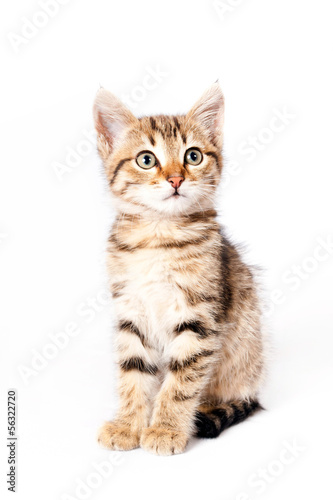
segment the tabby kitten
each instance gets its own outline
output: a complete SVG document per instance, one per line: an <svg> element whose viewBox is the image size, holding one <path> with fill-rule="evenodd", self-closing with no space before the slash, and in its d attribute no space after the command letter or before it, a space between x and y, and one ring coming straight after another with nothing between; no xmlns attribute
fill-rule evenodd
<svg viewBox="0 0 333 500"><path fill-rule="evenodd" d="M118 214L109 239L108 266L117 319L116 345L118 358L120 407L113 421L105 423L99 434L99 442L108 448L127 451L139 446L160 455L169 455L183 452L191 435L210 438L218 436L225 428L242 421L260 407L257 396L263 373L263 350L258 299L251 270L242 261L236 249L224 235L216 219L214 195L221 176L224 105L223 95L217 82L208 89L187 115L169 116L163 115L137 118L112 94L101 88L94 103L94 115L98 138L98 150L104 163L109 184Z"/></svg>

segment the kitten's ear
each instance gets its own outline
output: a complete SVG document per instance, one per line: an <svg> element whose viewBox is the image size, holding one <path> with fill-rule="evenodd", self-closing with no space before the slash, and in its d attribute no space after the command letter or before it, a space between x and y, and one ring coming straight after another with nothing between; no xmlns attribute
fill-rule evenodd
<svg viewBox="0 0 333 500"><path fill-rule="evenodd" d="M220 148L222 148L223 138L224 108L224 96L218 82L215 82L202 96L195 104L186 116L200 122L209 132L211 140Z"/></svg>
<svg viewBox="0 0 333 500"><path fill-rule="evenodd" d="M94 103L93 110L95 125L98 135L98 148L101 156L104 160L110 155L116 143L121 137L124 131L129 127L136 124L138 120L118 98L108 91L102 88L98 92Z"/></svg>

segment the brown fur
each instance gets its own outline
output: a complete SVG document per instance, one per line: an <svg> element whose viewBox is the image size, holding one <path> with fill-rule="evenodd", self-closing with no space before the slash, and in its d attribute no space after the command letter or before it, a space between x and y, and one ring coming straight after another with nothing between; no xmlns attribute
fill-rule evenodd
<svg viewBox="0 0 333 500"><path fill-rule="evenodd" d="M244 419L258 408L257 397L263 373L263 347L258 299L252 271L242 260L237 250L224 235L216 219L214 197L221 175L223 160L221 155L224 100L219 87L215 83L186 115L136 118L113 96L102 89L97 96L94 109L100 154L104 162L107 176L118 213L109 241L108 266L118 322L116 341L118 355L120 408L114 420L105 424L98 438L104 446L115 449L129 449L139 446L156 453L165 455L183 452L190 436L196 434L207 437L214 437L225 428ZM155 155L157 164L146 171L136 163L136 156L143 151L149 151ZM203 161L194 167L184 161L184 152L194 147L202 151ZM167 178L177 175L185 178L179 189L180 197L165 197L175 192Z"/></svg>

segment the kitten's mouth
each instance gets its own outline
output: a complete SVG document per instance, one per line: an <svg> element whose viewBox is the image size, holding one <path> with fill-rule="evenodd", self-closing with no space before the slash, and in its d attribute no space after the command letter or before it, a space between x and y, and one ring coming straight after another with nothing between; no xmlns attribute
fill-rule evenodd
<svg viewBox="0 0 333 500"><path fill-rule="evenodd" d="M177 197L184 197L184 195L179 193L180 192L176 191L174 193L169 196L165 198L164 199L164 200Z"/></svg>

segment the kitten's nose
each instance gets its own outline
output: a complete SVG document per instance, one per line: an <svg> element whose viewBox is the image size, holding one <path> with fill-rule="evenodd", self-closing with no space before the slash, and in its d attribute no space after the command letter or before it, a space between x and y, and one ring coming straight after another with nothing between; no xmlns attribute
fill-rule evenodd
<svg viewBox="0 0 333 500"><path fill-rule="evenodd" d="M167 179L170 184L176 189L178 189L184 180L184 177L182 176L172 176Z"/></svg>

